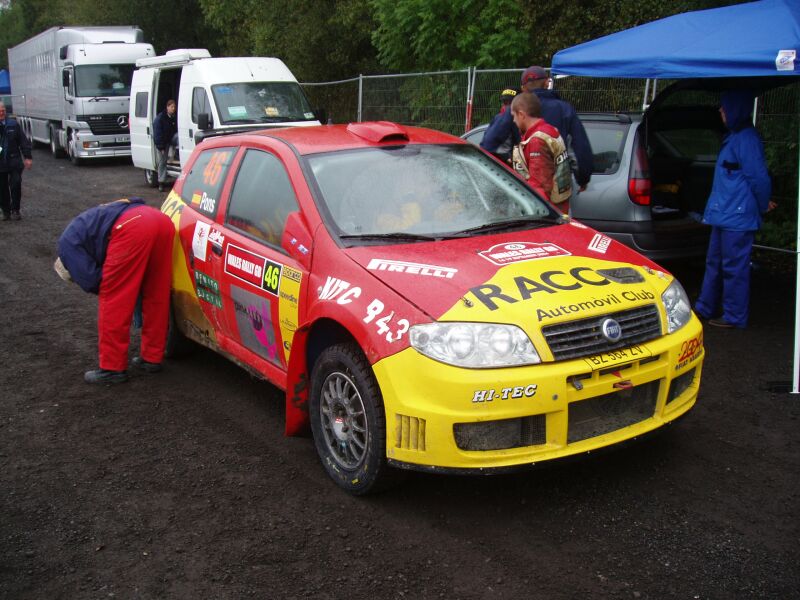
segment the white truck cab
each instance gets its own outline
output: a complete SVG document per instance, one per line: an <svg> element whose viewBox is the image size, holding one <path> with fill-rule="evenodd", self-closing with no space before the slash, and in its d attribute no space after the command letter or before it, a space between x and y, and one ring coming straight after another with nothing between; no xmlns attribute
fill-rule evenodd
<svg viewBox="0 0 800 600"><path fill-rule="evenodd" d="M176 100L179 146L177 156L168 162L168 174L176 178L196 145L205 137L270 127L307 126L320 124L295 77L280 59L263 57L212 58L207 49L180 49L168 51L165 55L145 58L137 61L131 85L130 124L132 160L135 166L144 169L147 183L155 187L158 155L153 138L153 123L157 115L164 110L169 99Z"/></svg>

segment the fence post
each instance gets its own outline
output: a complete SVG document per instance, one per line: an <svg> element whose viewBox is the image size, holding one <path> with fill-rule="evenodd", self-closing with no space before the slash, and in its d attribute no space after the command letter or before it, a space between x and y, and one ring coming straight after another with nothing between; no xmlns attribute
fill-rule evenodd
<svg viewBox="0 0 800 600"><path fill-rule="evenodd" d="M357 121L360 122L362 121L362 111L363 89L363 75L359 73L358 84L358 100L357 117Z"/></svg>
<svg viewBox="0 0 800 600"><path fill-rule="evenodd" d="M475 80L476 67L467 67L467 97L465 127L465 133L471 129L471 124L473 105Z"/></svg>

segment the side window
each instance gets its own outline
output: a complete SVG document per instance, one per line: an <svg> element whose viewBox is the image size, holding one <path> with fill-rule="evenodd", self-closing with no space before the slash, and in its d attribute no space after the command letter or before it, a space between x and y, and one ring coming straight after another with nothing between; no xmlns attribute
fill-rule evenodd
<svg viewBox="0 0 800 600"><path fill-rule="evenodd" d="M226 220L227 224L276 247L280 246L286 219L290 213L299 210L295 194L283 164L274 156L266 152L255 150L248 150L238 171L230 199Z"/></svg>
<svg viewBox="0 0 800 600"><path fill-rule="evenodd" d="M211 112L207 94L204 88L200 87L194 87L192 94L191 121L197 125L198 120L196 116L200 113L207 113L211 120Z"/></svg>
<svg viewBox="0 0 800 600"><path fill-rule="evenodd" d="M213 219L216 215L218 205L219 195L226 177L230 165L235 154L235 148L216 148L204 151L200 154L190 170L186 175L181 194L182 199L196 210Z"/></svg>
<svg viewBox="0 0 800 600"><path fill-rule="evenodd" d="M143 118L147 116L148 92L137 92L135 99L135 116Z"/></svg>

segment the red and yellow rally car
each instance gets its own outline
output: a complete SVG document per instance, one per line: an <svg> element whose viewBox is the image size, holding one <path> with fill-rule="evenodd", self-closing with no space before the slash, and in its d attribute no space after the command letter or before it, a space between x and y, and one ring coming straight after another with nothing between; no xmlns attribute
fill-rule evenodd
<svg viewBox="0 0 800 600"><path fill-rule="evenodd" d="M162 209L176 225L170 349L189 338L211 348L286 391L286 434L293 435L310 427L323 465L336 484L356 495L376 489L391 480L396 467L437 471L482 472L520 466L595 450L653 431L687 412L696 402L703 358L702 329L679 282L643 256L557 212L508 169L472 145L444 133L380 122L273 130L208 139L198 146Z"/></svg>

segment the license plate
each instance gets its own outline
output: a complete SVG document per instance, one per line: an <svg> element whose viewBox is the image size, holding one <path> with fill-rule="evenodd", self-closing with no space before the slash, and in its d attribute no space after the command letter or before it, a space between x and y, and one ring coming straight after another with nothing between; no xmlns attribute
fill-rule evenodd
<svg viewBox="0 0 800 600"><path fill-rule="evenodd" d="M116 142L121 143L126 143L130 142L130 136L119 136L116 138Z"/></svg>
<svg viewBox="0 0 800 600"><path fill-rule="evenodd" d="M584 361L594 370L608 367L623 363L637 360L642 358L651 356L651 352L645 347L638 345L634 345L627 348L604 352L600 354L585 358Z"/></svg>

